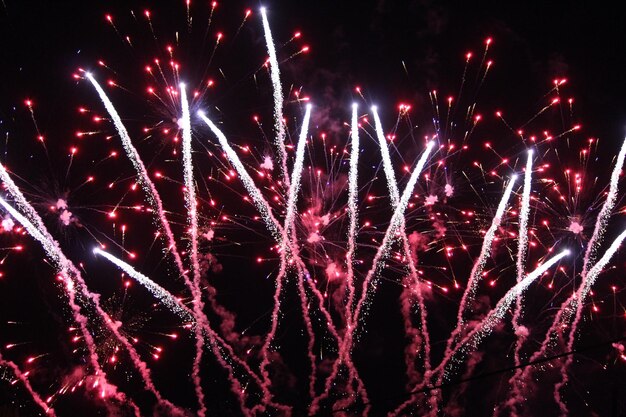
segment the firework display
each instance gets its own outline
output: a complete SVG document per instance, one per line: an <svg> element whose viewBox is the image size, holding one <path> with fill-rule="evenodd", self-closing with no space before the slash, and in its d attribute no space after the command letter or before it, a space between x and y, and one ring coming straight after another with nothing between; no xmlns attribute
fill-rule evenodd
<svg viewBox="0 0 626 417"><path fill-rule="evenodd" d="M579 121L566 77L553 79L525 113L512 116L481 97L495 71L494 38L485 38L478 54L463 52L453 68L453 95L441 94L448 87L416 88L397 106L380 105L366 84L356 86L320 70L320 80L306 80L314 64L307 34L287 25L278 5L255 8L185 1L152 8L123 4L113 10L96 10L102 50L76 51L77 63L66 76L74 83L62 109L38 104L36 90L27 97L2 97L1 125L5 141L0 166L0 300L0 411L19 415L198 416L385 415L538 415L588 415L605 410L601 393L590 388L593 380L613 383L613 411L617 409L624 352L623 264L619 248L626 236L623 177L626 141L588 136ZM416 66L401 60L402 73L410 80ZM3 105L22 100L7 113ZM341 83L340 101L332 92Z"/></svg>

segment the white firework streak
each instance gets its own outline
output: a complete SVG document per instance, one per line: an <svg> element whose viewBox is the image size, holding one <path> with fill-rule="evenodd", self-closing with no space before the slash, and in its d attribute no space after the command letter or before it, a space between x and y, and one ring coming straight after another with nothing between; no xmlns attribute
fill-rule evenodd
<svg viewBox="0 0 626 417"><path fill-rule="evenodd" d="M491 225L485 234L479 256L474 264L465 290L461 299L457 316L457 325L448 340L444 357L450 354L466 324L465 319L466 312L472 307L467 307L472 301L475 295L487 260L491 253L491 248L495 233L500 225L517 176L513 174L507 186L497 209Z"/></svg>
<svg viewBox="0 0 626 417"><path fill-rule="evenodd" d="M203 314L203 310L204 304L202 300L202 295L200 287L200 267L198 257L198 230L197 207L195 183L193 176L192 149L191 146L191 123L188 100L185 85L181 82L180 87L182 110L182 136L183 162L185 193L185 201L187 208L191 251L190 249L190 255L193 273L193 286L192 291L194 302L194 312L200 321L204 321ZM195 329L196 343L195 342L196 353L192 367L192 378L199 406L198 417L204 417L207 411L204 401L204 395L201 382L200 369L203 351L204 340L201 334L201 327L197 325Z"/></svg>
<svg viewBox="0 0 626 417"><path fill-rule="evenodd" d="M182 117L181 121L182 129L182 137L183 163L185 191L185 201L189 217L188 222L190 227L191 253L190 255L192 263L194 279L194 287L199 287L200 271L200 267L198 259L198 217L197 212L196 189L193 173L191 125L189 106L185 86L181 82L180 86L182 110Z"/></svg>
<svg viewBox="0 0 626 417"><path fill-rule="evenodd" d="M393 207L395 208L399 202L400 197L394 170L391 161L387 143L382 127L376 106L372 106L371 110L373 114L375 123L375 129L379 143L383 162L383 166L387 181Z"/></svg>
<svg viewBox="0 0 626 417"><path fill-rule="evenodd" d="M417 269L411 253L410 245L406 233L406 222L404 216L402 216L399 233L405 255L406 256L409 270L409 275L417 301L417 306L420 313L420 332L423 338L424 360L425 371L430 371L430 338L427 326L427 315ZM399 191L387 144L379 117L375 105L372 109L374 117L375 127L383 162L384 171L386 175L391 198L392 206L395 207L399 204ZM413 363L407 363L407 376L412 372L414 365ZM405 325L411 326L411 319L410 317L404 317ZM402 310L403 315L408 312Z"/></svg>
<svg viewBox="0 0 626 417"><path fill-rule="evenodd" d="M288 243L288 237L292 227L297 208L296 205L302 177L306 139L311 111L311 104L307 104L304 118L297 146L295 163L294 164L288 198L287 211L283 228L283 238L281 244L281 248L283 252L287 249Z"/></svg>
<svg viewBox="0 0 626 417"><path fill-rule="evenodd" d="M308 306L306 309L305 302L304 284L305 282L317 299L320 310L324 316L330 332L336 341L340 341L340 337L336 330L329 312L324 306L324 297L310 279L303 279L310 276L306 268L306 266L300 257L296 237L293 233L289 233L290 239L284 240L285 229L273 215L271 208L247 171L239 157L229 143L225 135L203 112L199 111L198 114L208 126L217 138L228 159L234 167L238 174L242 182L268 229L281 247L286 241L289 245L290 255L294 258L298 271L298 287L300 294L304 314L308 316ZM308 333L312 336L312 329L309 323L309 319L305 318ZM313 337L309 337L309 353L312 348ZM310 393L313 395L313 383L309 383ZM286 253L286 250L281 250L281 254ZM286 270L279 274L284 274Z"/></svg>
<svg viewBox="0 0 626 417"><path fill-rule="evenodd" d="M265 199L252 178L245 168L241 160L229 143L225 135L202 111L198 111L198 116L205 122L212 132L218 139L220 145L225 152L226 156L237 172L239 177L247 191L266 226L278 244L282 243L283 228L279 221L272 215L272 210L269 204ZM314 294L318 300L320 309L324 315L329 325L329 329L335 340L339 340L339 336L334 326L330 315L323 305L324 298L315 285L311 283L311 280L306 280L310 289ZM297 243L294 238L290 243L291 255L295 258L297 266L304 275L310 276L303 261L300 259Z"/></svg>
<svg viewBox="0 0 626 417"><path fill-rule="evenodd" d="M375 255L371 267L366 276L363 282L361 296L357 303L354 313L348 321L345 334L338 353L338 357L335 362L330 375L326 381L324 392L314 400L310 408L310 414L317 412L320 402L329 396L331 387L339 372L340 366L349 358L353 343L354 334L358 328L357 324L362 324L359 320L361 312L370 296L376 286L375 278L382 266L383 261L386 257L400 227L404 218L404 214L413 190L417 182L419 175L424 167L431 151L434 146L434 142L430 141L427 145L418 162L413 170L399 202L395 209L382 242Z"/></svg>
<svg viewBox="0 0 626 417"><path fill-rule="evenodd" d="M599 275L619 248L626 235L626 231L623 231L614 241L601 259L590 269L581 285L580 293L574 298L570 310L576 308L576 312L569 335L566 351L572 351L576 336L577 326L581 318L585 299ZM555 385L554 390L555 398L560 409L562 416L568 416L568 410L566 405L561 396L561 390L567 383L569 379L567 371L573 360L573 355L569 355L561 369L561 380Z"/></svg>
<svg viewBox="0 0 626 417"><path fill-rule="evenodd" d="M603 236L609 218L617 198L619 177L626 157L626 140L624 140L611 176L607 198L597 218L592 237L588 243L584 259L582 282L576 293L567 298L562 304L554 319L553 323L548 331L540 348L531 356L530 361L533 361L540 357L544 356L546 352L552 344L556 343L560 335L567 338L567 328L573 318L574 313L579 314L578 310L582 309L584 305L583 301L586 297L591 286L586 284L589 266L600 243L601 236ZM513 377L517 384L522 384L526 381L533 369L532 368L518 369ZM576 329L573 323L570 331L575 333ZM516 406L516 401L512 398L511 402Z"/></svg>
<svg viewBox="0 0 626 417"><path fill-rule="evenodd" d="M273 237L279 242L281 241L282 232L282 228L272 213L271 208L257 187L238 156L234 150L230 145L226 137L223 133L202 111L198 111L199 117L205 122L212 132L217 138L228 159L235 168L241 181L256 207Z"/></svg>
<svg viewBox="0 0 626 417"><path fill-rule="evenodd" d="M588 245L587 251L585 255L583 267L583 281L587 272L591 267L596 253L599 249L609 218L617 200L619 178L623 167L626 156L626 140L624 140L617 158L616 164L612 172L610 180L609 189L606 200L597 218L593 233Z"/></svg>
<svg viewBox="0 0 626 417"><path fill-rule="evenodd" d="M516 263L517 278L517 282L521 282L523 278L525 270L525 262L528 246L528 222L530 210L530 199L532 171L532 162L533 154L532 150L528 150L528 156L525 170L524 183L519 219L518 242L518 247ZM520 328L520 323L522 312L522 306L523 298L521 294L517 298L512 320L512 324L516 337L516 342L514 352L514 362L515 366L519 366L521 362L520 353L522 347L525 340ZM518 385L511 382L511 388L512 396L517 396L521 395ZM493 415L496 415L499 411L497 408ZM513 410L514 415L517 411Z"/></svg>
<svg viewBox="0 0 626 417"><path fill-rule="evenodd" d="M24 196L12 179L2 164L0 164L0 178L6 189L26 215L24 216L1 198L0 203L14 218L20 222L33 238L40 242L46 253L63 278L74 277L86 298L90 300L92 295L85 287L79 272L64 256L58 244L48 232L41 218ZM124 394L117 391L116 387L108 383L106 373L99 364L94 340L88 329L88 321L76 302L76 293L74 285L68 285L73 282L68 280L65 287L69 305L72 311L75 320L78 324L89 354L89 362L101 386L108 390L104 395L111 395L121 402L127 402L132 409L139 415L138 409L134 402L126 398ZM98 303L96 298L93 302Z"/></svg>
<svg viewBox="0 0 626 417"><path fill-rule="evenodd" d="M260 9L261 13L265 38L269 57L270 71L270 76L273 88L274 110L274 127L276 135L275 144L278 148L279 163L285 183L288 187L290 182L287 165L287 154L285 146L285 129L283 121L283 96L278 63L275 47L266 13L265 6Z"/></svg>
<svg viewBox="0 0 626 417"><path fill-rule="evenodd" d="M114 126L120 137L122 144L127 156L137 173L138 180L149 202L153 208L157 221L167 240L167 250L172 253L176 265L188 288L192 290L193 286L187 275L182 259L178 251L175 239L169 223L166 217L162 201L154 184L151 180L138 152L133 145L129 135L118 113L113 104L91 73L86 73L86 76L96 90L107 111L113 120Z"/></svg>
<svg viewBox="0 0 626 417"><path fill-rule="evenodd" d="M351 141L351 148L349 170L348 199L349 231L348 229L348 250L346 256L347 274L346 278L347 284L347 307L346 319L350 318L351 310L354 298L354 259L356 248L356 243L358 223L358 174L359 142L357 103L352 105L351 131L350 135Z"/></svg>
<svg viewBox="0 0 626 417"><path fill-rule="evenodd" d="M209 345L215 354L219 362L224 368L228 370L233 392L237 389L240 395L243 395L243 391L241 384L236 380L234 368L228 361L232 361L237 365L244 369L250 378L254 380L260 388L263 388L261 380L247 364L246 362L238 358L230 345L224 340L206 323L202 323L197 320L194 311L185 305L168 291L143 274L139 272L129 264L101 249L97 247L93 249L93 253L101 256L118 267L145 288L163 305L182 319L194 324L203 331ZM284 406L272 403L269 404L279 409L286 410ZM242 404L242 410L245 415L252 415Z"/></svg>
<svg viewBox="0 0 626 417"><path fill-rule="evenodd" d="M108 383L104 372L98 362L98 357L95 351L95 343L87 328L87 318L81 313L80 308L75 302L76 296L75 287L77 287L83 296L92 302L95 309L105 325L115 337L126 349L133 363L140 373L143 379L144 387L154 395L159 403L177 415L183 415L182 411L167 400L162 397L152 380L150 371L132 345L119 331L120 323L113 320L101 307L99 303L99 297L89 291L79 271L70 260L65 257L58 244L51 236L45 227L40 230L28 219L0 198L0 203L28 232L33 238L40 242L47 255L56 266L59 272L63 277L68 278L65 282L70 305L75 319L79 325L89 351L90 361L96 372L96 377L101 378L102 385L108 388L109 392L104 392L104 396L110 395L121 401L128 401L123 394L117 392L116 387ZM35 223L44 225L38 214L24 198L20 191L8 177L12 186L6 187L13 196L27 204L23 208L30 217L37 219ZM136 407L131 401L130 406L136 411ZM7 174L3 167L0 172ZM6 178L2 181L7 184Z"/></svg>
<svg viewBox="0 0 626 417"><path fill-rule="evenodd" d="M500 300L497 304L482 321L457 343L454 349L449 352L442 360L442 361L432 372L432 376L439 375L435 386L440 386L444 379L449 379L453 372L447 369L449 364L456 365L462 364L463 360L457 357L457 354L467 355L476 349L485 337L489 335L495 326L502 320L509 310L512 304L528 287L533 282L564 257L570 254L570 251L566 249L561 252L544 263L529 274L508 291ZM430 398L430 407L431 411L428 415L433 417L437 415L439 408L438 400L439 400L438 390L434 389ZM392 416L403 415L404 410L414 401L410 398L389 415ZM415 391L420 391L430 383L431 378L425 379Z"/></svg>
<svg viewBox="0 0 626 417"><path fill-rule="evenodd" d="M169 292L146 276L138 272L130 265L100 248L97 247L93 249L93 253L103 257L123 271L145 288L163 305L178 316L183 320L192 323L196 322L195 316L192 311L178 300Z"/></svg>

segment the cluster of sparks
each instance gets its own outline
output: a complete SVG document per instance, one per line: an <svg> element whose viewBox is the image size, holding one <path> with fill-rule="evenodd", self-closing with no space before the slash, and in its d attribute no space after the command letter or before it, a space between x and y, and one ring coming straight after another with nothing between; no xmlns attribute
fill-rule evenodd
<svg viewBox="0 0 626 417"><path fill-rule="evenodd" d="M575 124L554 135L546 130L539 137L511 127L499 110L495 115L527 149L523 157L501 158L490 142L482 146L502 162L488 170L479 162L469 163L484 181L499 184L503 190L496 208L489 219L476 208L458 210L459 224L472 223L481 216L479 251L474 255L460 233L458 247L446 235L447 218L436 207L461 192L446 164L469 148L469 141L482 116L474 113L475 103L467 108L468 127L456 143L452 141L454 98L440 100L436 91L429 93L435 115L431 136L414 142L415 163L402 162L402 179L393 160L398 124L404 119L410 124L410 104L399 105L397 127L386 134L376 105L365 109L353 103L345 147L326 146L326 133L322 133L327 173L306 164L315 157L312 121L317 107L299 90L284 94L279 66L310 49L305 45L280 63L265 9L260 11L268 58L254 74L268 71L273 93L272 137L261 152L230 138L220 125L218 112L208 111L205 96L216 81L203 79L201 87L191 92L180 77L182 69L169 45L169 69L158 58L144 68L152 81L167 88L147 87L148 96L176 123L166 120L143 130L146 135L158 130L176 142L171 155L181 163L185 226L173 225L166 199L155 182L163 179L176 182L161 171L151 172L115 105L94 73L79 68L74 77L94 89L108 117L82 106L80 114L93 114L94 124L111 123L116 131L106 141L121 141L122 152L134 169L131 191L143 193L143 204L124 206L123 198L104 213L121 232L121 243L92 232L94 262L108 262L122 271L126 289L132 280L148 291L158 305L173 313L194 343L191 377L197 404L193 407L177 405L163 396L133 332L125 330L122 322L89 287L82 263L76 263L51 232L35 205L15 182L15 175L4 163L0 165L0 179L4 186L0 204L5 214L1 227L4 233L34 240L42 247L48 263L53 266L70 311L72 343L82 347L73 351L87 359L84 367L53 393L41 393L32 364L42 355L31 355L22 363L10 351L21 343L13 341L0 349L0 376L27 391L36 405L47 415L56 415L54 405L60 396L85 388L113 415L121 408L138 416L148 413L109 373L122 361L128 362L161 412L171 415L211 415L201 368L209 355L226 371L226 381L241 415L292 415L295 405L282 400L274 385L272 368L281 361L276 341L286 299L298 300L306 341L308 414L315 415L329 409L337 413L367 415L372 408L367 385L353 356L368 325L368 317L387 271L395 261L402 275L400 309L408 343L405 353L407 395L388 412L393 416L416 413L435 416L447 405L441 386L455 378L461 367L471 368L470 359L484 340L510 316L515 342L513 361L518 368L511 377L509 399L494 408L494 415L507 412L517 415L530 392L534 368L519 366L526 360L537 360L558 347L571 352L594 285L613 258L626 236L625 230L606 245L603 239L620 198L619 182L626 155L626 141L614 159L609 184L592 204L593 230L583 246L583 233L590 220L572 212L562 232L577 236L569 240L555 237L546 215L531 215L540 204L546 213L558 211L561 199L568 209L579 205L585 175L566 170L567 190L545 175L551 164L542 160L551 144L581 129ZM234 215L202 216L202 206L215 211L217 196L201 197L195 142L210 142L219 152L207 151L222 179L208 178L231 189L243 186L242 200L258 212L252 222L263 225L275 255L251 257L259 263L276 262L274 294L267 334L245 342L235 314L219 302L219 290L205 279L207 264L216 260L203 250L202 242L214 240L219 225L239 226ZM573 264L581 258L580 282L561 304L538 350L528 353L528 329L524 324L525 291L546 276L551 289L557 272L574 274L558 264ZM117 223L120 210L153 216L154 238L176 273L154 279L133 264L140 253L125 248L126 225ZM516 281L486 314L476 312L481 284L496 285L490 267L499 241L505 241L513 266L505 271ZM455 323L442 353L434 350L428 311L433 289L459 300ZM450 275L443 281L428 279L417 255L429 251L442 252L448 266L433 268ZM373 177L363 180L363 134L372 139L380 155ZM284 112L286 97L292 96L303 113L297 138L292 142ZM63 195L48 206L65 228L81 222ZM562 360L553 395L562 415L569 413L563 397L572 357ZM364 212L380 200L389 202L389 217L380 223L364 219ZM460 250L472 255L472 268L463 276L451 266L453 253ZM325 230L331 224L341 229L333 250L324 252ZM486 59L492 40L488 38L477 81L481 85L494 62ZM387 195L378 195L372 185L380 166L386 182ZM42 146L46 147L30 98L26 103ZM120 33L111 14L105 18L125 44L133 48L133 39ZM332 196L329 210L323 197L335 182L347 185ZM225 35L219 31L207 62L210 66ZM552 98L524 126L562 101ZM184 297L167 289L167 282L184 283ZM598 141L591 139L580 155L584 162ZM311 207L301 211L305 193L315 194ZM78 138L101 134L103 127L77 133ZM553 193L539 203L537 184ZM149 355L158 360L163 347L149 346ZM80 148L71 147L67 174ZM104 350L95 335L104 333L109 340ZM544 253L531 256L537 265L530 266L530 251L537 246ZM170 341L182 338L178 331L163 333ZM551 93L557 93L566 80L555 80ZM151 11L144 13L155 41ZM253 13L247 9L235 37ZM525 163L516 175L514 159L524 159ZM1 249L8 254L23 249L18 245ZM98 164L119 157L114 150ZM434 232L421 230L419 223L432 225ZM193 25L188 1L186 26ZM419 209L426 214L423 222L414 217ZM553 243L537 236L541 228ZM463 81L472 55L467 53ZM108 87L125 89L112 79ZM80 186L97 182L91 175ZM217 5L211 4L209 26ZM361 87L355 93L367 103ZM284 46L302 36L298 31ZM253 121L264 131L257 115ZM110 71L103 60L98 65ZM118 187L117 179L108 188Z"/></svg>

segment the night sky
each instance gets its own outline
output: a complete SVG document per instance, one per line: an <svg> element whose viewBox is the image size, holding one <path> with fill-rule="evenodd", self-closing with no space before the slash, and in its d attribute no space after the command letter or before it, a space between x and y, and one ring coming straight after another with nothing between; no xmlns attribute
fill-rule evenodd
<svg viewBox="0 0 626 417"><path fill-rule="evenodd" d="M205 292L205 312L211 325L256 372L266 334L271 329L274 289L280 263L276 245L210 130L194 113L204 109L225 133L282 222L287 194L275 158L272 87L265 62L267 54L259 8L265 5L280 61L290 170L307 100L313 105L296 231L303 258L334 322L342 334L346 322L336 305L345 305L345 254L347 243L347 192L351 103L359 103L362 147L359 162L359 231L355 269L359 289L393 214L369 106L377 104L401 191L430 136L442 146L429 162L405 216L425 296L433 363L441 361L468 277L511 174L523 174L526 148L536 149L528 271L565 246L575 254L531 286L525 299L523 324L531 330L522 353L525 360L539 348L562 303L580 284L583 260L626 129L626 19L607 2L543 2L315 1L219 2L211 15L211 2L192 0L188 18L185 1L97 1L1 1L0 15L0 160L100 301L147 364L160 394L193 416L199 408L190 375L195 352L193 331L134 281L91 251L99 243L191 306L191 296L157 232L158 227L108 114L83 72L91 71L114 103L163 200L180 251L188 247L181 150L180 103L164 89L178 87L168 60L180 63L179 80L200 93L192 102L193 158L200 216L202 284L216 288L216 301L236 316L233 332L225 331ZM97 398L98 391L85 389L90 366L63 289L45 252L4 210L0 214L0 359L15 363L59 416L132 415L127 404ZM586 301L574 348L580 349L568 370L570 381L562 391L571 415L626 415L625 359L610 341L625 337L626 287L624 253L616 253ZM368 393L367 405L361 399L348 406L348 414L333 411L346 387L340 384L316 415L361 415L371 405L370 416L386 415L408 398L405 357L408 340L401 305L406 293L407 260L394 245L360 326L351 356ZM440 416L489 416L510 397L515 336L509 315L454 373L442 394ZM273 399L292 408L293 415L307 415L309 409L307 335L294 273L284 286L270 369ZM519 179L476 296L472 326L477 324L514 284L521 183ZM80 299L108 378L139 407L141 415L173 415L156 407L155 396L143 388L141 376L87 301ZM242 415L223 368L206 348L200 372L208 415ZM553 393L563 361L553 361L536 373L524 389L520 415L560 415ZM308 289L306 307L312 318L319 394L338 352L315 297ZM43 416L41 409L0 360L0 416ZM600 255L626 226L623 180ZM425 395L407 413L429 415ZM260 399L260 388L252 381L247 406ZM495 375L460 385L453 381L490 372ZM568 350L560 342L543 356L556 355ZM273 157L273 170L259 167ZM0 196L11 204L15 200L5 191ZM412 106L406 115L399 108L400 103ZM257 415L281 415L274 409ZM483 60L486 38L492 40ZM556 90L553 80L566 80ZM449 196L443 185L455 187ZM143 11L150 9L150 25Z"/></svg>

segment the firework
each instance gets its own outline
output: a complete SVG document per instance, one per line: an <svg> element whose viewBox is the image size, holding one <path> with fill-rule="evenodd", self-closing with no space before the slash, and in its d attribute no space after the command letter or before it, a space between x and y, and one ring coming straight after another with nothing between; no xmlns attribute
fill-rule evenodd
<svg viewBox="0 0 626 417"><path fill-rule="evenodd" d="M34 343L7 341L0 351L0 375L48 415L61 415L64 406L80 399L111 414L206 415L227 413L245 415L404 415L414 413L434 416L458 410L466 388L454 386L456 379L473 376L488 348L488 337L512 345L511 356L497 357L500 370L512 363L516 371L501 376L511 384L510 393L494 393L494 416L507 411L520 416L522 400L536 396L533 380L551 376L525 365L554 353L573 351L599 276L610 269L626 233L615 236L609 227L621 198L619 182L626 156L626 140L614 160L608 187L596 193L585 208L583 174L549 172L570 150L580 125L563 123L557 132L544 129L539 137L524 130L536 129L552 109L559 108L562 80L558 80L525 123L513 124L496 114L516 143L504 150L481 138L476 98L493 67L489 37L477 69L470 65L472 54L466 54L458 96L441 100L438 91L428 91L433 123L414 122L410 104L400 103L394 127L386 127L388 109L373 106L362 87L355 88L359 103L341 103L338 109L310 97L306 86L285 88L284 69L310 48L297 44L300 31L281 44L272 32L272 13L262 7L256 21L248 10L236 22L233 39L242 36L249 25L262 32L268 57L257 58L242 82L260 93L261 114L271 114L270 133L263 126L264 115L252 117L255 134L239 126L247 101L224 111L218 98L208 93L215 83L210 71L229 83L230 73L217 64L227 40L221 31L206 45L218 5L214 2L198 20L186 1L183 28L164 49L153 11L144 11L152 42L165 52L146 66L150 112L140 130L134 121L135 111L114 90L131 96L136 88L114 80L98 82L119 74L101 59L99 71L76 70L74 77L93 105L80 107L80 114L93 114L94 128L79 130L77 138L103 139L108 147L122 146L123 163L114 149L88 169L73 146L62 170L68 183L81 171L109 164L99 181L92 174L75 189L44 198L32 184L34 174L24 172L6 156L0 167L4 238L2 265L16 259L13 242L36 241L55 274L63 306L54 317L71 328L71 339L57 351L35 354ZM178 344L164 360L161 347L134 337L134 322L104 300L111 284L95 278L107 274L106 264L124 277L126 301L131 279L149 296L136 295L142 304L164 307L142 312L141 327L155 319L173 324L178 330L154 336ZM399 373L404 393L386 402L373 393L372 365L365 362L377 351L393 351L404 367ZM555 362L554 407L567 416L566 392L573 355ZM91 205L73 206L72 192L99 182L108 189ZM196 72L177 59L186 42L195 46L198 25L203 34ZM46 142L31 99L25 108L51 167L55 153ZM550 321L531 326L529 318L537 311L529 292L560 308L540 310ZM59 387L31 364L44 356L49 364L58 359ZM125 35L123 25L107 14L106 21L125 46L136 52L140 41ZM62 230L75 230L81 249L57 236L45 215L52 212ZM387 344L374 339L377 320L403 333ZM592 140L581 149L583 168L587 167ZM172 389L168 374L181 376L180 386ZM589 239L584 233L592 221L594 226ZM536 350L529 341L544 340ZM22 361L20 348L31 356ZM606 248L605 234L614 239ZM467 80L474 69L475 84Z"/></svg>

